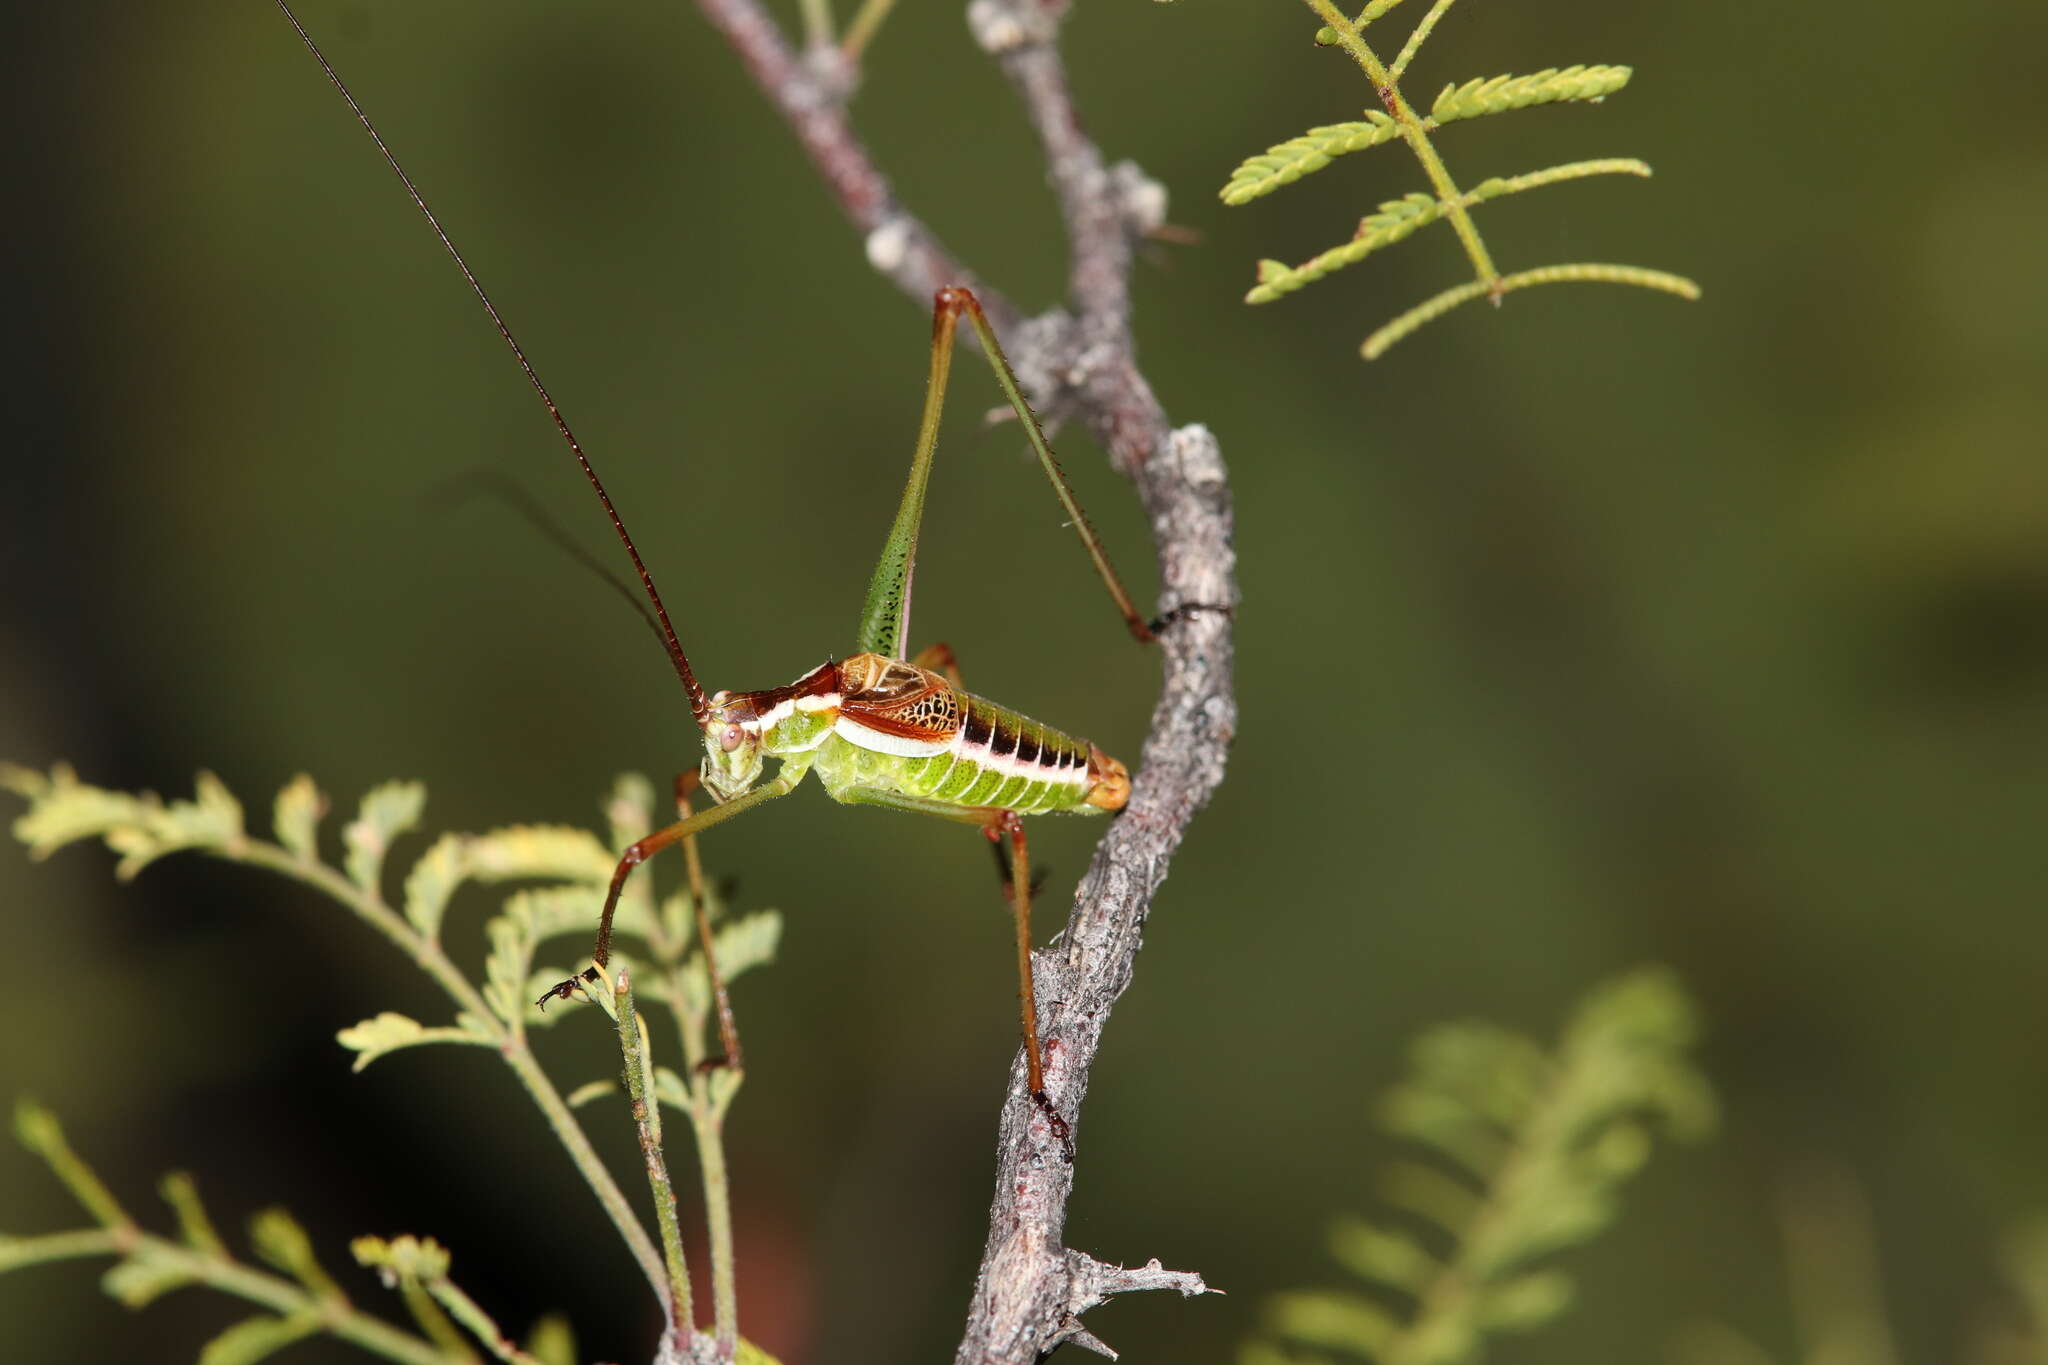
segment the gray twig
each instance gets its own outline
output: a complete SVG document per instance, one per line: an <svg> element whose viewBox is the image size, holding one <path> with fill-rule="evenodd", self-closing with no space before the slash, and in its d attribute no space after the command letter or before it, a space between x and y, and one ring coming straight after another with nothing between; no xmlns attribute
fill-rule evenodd
<svg viewBox="0 0 2048 1365"><path fill-rule="evenodd" d="M1136 361L1128 286L1135 238L1161 225L1165 192L1130 162L1109 166L1079 122L1056 43L1065 0L971 0L968 26L1018 89L1039 137L1069 238L1068 305L1028 320L962 265L894 195L846 117L854 76L830 52L798 56L755 0L697 0L781 112L864 241L871 264L921 303L943 284L975 287L1042 416L1084 422L1135 486L1150 519L1160 569L1162 612L1179 612L1162 638L1163 681L1130 802L1096 849L1059 947L1035 954L1047 1093L1074 1135L1103 1028L1116 999L1129 984L1145 918L1186 828L1220 782L1237 719L1232 687L1235 582L1231 499L1218 441L1204 426L1172 427ZM1080 1324L1080 1314L1116 1293L1167 1287L1188 1295L1212 1291L1192 1273L1112 1267L1064 1247L1061 1239L1074 1165L1045 1115L1028 1097L1020 1051L999 1126L999 1163L988 1238L955 1365L1026 1365L1064 1341L1114 1354Z"/></svg>

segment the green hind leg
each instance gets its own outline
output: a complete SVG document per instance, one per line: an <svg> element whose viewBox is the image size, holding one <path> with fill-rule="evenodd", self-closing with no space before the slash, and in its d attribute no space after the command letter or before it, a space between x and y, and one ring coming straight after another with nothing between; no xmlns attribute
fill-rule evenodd
<svg viewBox="0 0 2048 1365"><path fill-rule="evenodd" d="M900 659L905 657L919 529L959 320L964 315L980 343L1002 391L1019 418L1029 442L1060 503L1133 636L1143 643L1155 637L1132 603L1096 533L1075 496L975 296L966 288L946 287L936 291L927 395L908 482L868 591L858 639L858 650Z"/></svg>

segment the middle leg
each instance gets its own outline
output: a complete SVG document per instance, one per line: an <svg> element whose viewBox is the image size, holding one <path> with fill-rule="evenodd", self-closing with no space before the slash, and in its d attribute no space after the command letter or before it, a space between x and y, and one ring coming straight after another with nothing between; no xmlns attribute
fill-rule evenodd
<svg viewBox="0 0 2048 1365"><path fill-rule="evenodd" d="M708 1068L723 1066L736 1072L744 1070L742 1053L734 1016L724 980L717 963L710 920L707 887L697 843L693 834L682 840L687 868L687 879L713 1006L717 1014L723 1057L707 1059L702 1065ZM692 816L691 795L701 783L701 773L694 768L677 775L674 785L675 802L679 819L686 821Z"/></svg>
<svg viewBox="0 0 2048 1365"><path fill-rule="evenodd" d="M966 690L956 655L949 644L943 641L935 641L909 660L913 666L941 673L955 689L962 691Z"/></svg>

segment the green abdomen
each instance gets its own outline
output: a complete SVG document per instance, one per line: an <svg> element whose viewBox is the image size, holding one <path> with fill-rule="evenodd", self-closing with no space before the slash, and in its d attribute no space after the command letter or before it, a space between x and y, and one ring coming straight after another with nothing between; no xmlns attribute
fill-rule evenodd
<svg viewBox="0 0 2048 1365"><path fill-rule="evenodd" d="M848 785L885 790L965 808L990 807L1028 814L1051 812L1096 812L1085 800L1092 783L1088 744L979 697L955 693L963 721L946 750L927 756L910 757L874 751L836 734L819 752L820 776L833 786L850 778ZM856 772L833 772L849 764ZM855 752L829 753L842 747Z"/></svg>

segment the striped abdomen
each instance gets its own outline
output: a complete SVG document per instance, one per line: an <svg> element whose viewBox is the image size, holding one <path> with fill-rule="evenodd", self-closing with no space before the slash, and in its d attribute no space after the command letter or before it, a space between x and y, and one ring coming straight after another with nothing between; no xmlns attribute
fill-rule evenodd
<svg viewBox="0 0 2048 1365"><path fill-rule="evenodd" d="M837 665L838 689L830 695L831 736L816 748L819 778L837 795L859 791L886 792L963 809L996 808L1018 813L1115 811L1127 802L1130 784L1125 767L1093 745L956 688L934 670L865 653ZM822 693L814 705L829 704Z"/></svg>
<svg viewBox="0 0 2048 1365"><path fill-rule="evenodd" d="M929 757L906 760L902 773L904 792L967 807L994 807L1026 814L1055 811L1120 810L1128 793L1128 778L1120 764L1089 744L984 699L955 691L961 722L947 751Z"/></svg>

